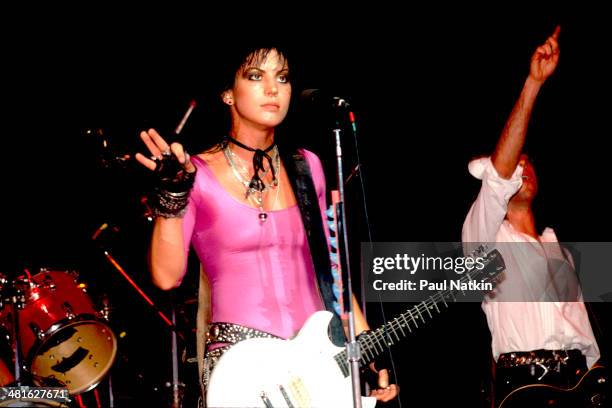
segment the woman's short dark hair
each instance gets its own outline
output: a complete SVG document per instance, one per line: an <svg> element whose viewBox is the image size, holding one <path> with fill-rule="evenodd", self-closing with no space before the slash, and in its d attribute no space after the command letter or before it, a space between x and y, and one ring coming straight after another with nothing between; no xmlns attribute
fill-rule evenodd
<svg viewBox="0 0 612 408"><path fill-rule="evenodd" d="M221 62L222 71L219 76L220 80L218 87L219 95L223 92L233 87L236 75L249 66L257 66L261 65L272 51L276 51L283 65L288 66L288 54L286 50L279 45L270 45L261 46L244 46L239 48L229 55L226 60Z"/></svg>

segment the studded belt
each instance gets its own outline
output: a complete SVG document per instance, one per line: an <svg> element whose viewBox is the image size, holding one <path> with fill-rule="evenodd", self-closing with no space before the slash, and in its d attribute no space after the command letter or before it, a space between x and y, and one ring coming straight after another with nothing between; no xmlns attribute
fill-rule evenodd
<svg viewBox="0 0 612 408"><path fill-rule="evenodd" d="M510 368L535 364L537 365L550 366L554 364L567 364L570 360L574 362L582 360L584 361L584 357L580 350L575 349L567 350L547 350L541 349L527 352L514 352L501 354L498 359L497 364L497 368Z"/></svg>
<svg viewBox="0 0 612 408"><path fill-rule="evenodd" d="M220 322L214 322L210 324L206 339L206 347L216 343L234 344L240 341L252 338L278 338L278 336L256 329L232 323Z"/></svg>

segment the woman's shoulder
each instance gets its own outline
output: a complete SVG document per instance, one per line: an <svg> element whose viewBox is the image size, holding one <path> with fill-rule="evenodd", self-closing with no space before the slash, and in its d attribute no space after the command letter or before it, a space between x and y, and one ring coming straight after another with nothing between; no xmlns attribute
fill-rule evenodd
<svg viewBox="0 0 612 408"><path fill-rule="evenodd" d="M219 164L219 155L215 152L207 152L209 151L192 156L191 160L197 170L196 179L196 184L199 189L207 189L213 184L214 174L214 168Z"/></svg>
<svg viewBox="0 0 612 408"><path fill-rule="evenodd" d="M193 157L196 160L193 160L196 166L207 167L213 167L220 162L219 161L223 159L223 155L222 151L214 150L209 150L198 154Z"/></svg>

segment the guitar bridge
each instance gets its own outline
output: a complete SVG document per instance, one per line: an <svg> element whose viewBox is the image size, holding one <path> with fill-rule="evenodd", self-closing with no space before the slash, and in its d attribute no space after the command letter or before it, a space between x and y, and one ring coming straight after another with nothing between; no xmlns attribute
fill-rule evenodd
<svg viewBox="0 0 612 408"><path fill-rule="evenodd" d="M285 389L282 385L279 385L279 389L285 400L287 404L288 408L294 408L294 406L291 401L289 396Z"/></svg>
<svg viewBox="0 0 612 408"><path fill-rule="evenodd" d="M260 395L260 397L266 408L274 408L271 402L267 396L265 392L262 391Z"/></svg>

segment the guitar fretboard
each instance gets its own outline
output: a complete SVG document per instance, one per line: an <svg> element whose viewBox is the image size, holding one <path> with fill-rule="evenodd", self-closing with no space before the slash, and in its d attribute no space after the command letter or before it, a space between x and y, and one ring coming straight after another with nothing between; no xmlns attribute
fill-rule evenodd
<svg viewBox="0 0 612 408"><path fill-rule="evenodd" d="M460 289L456 290L447 289L439 292L414 306L375 330L364 333L357 337L360 351L360 366L364 367L385 351L388 347L392 346L410 334L438 314L447 309L450 303L455 303L460 296L466 296L466 292ZM503 262L495 249L485 259L485 265L490 266L491 261L496 259L501 261L498 265L492 268L475 269L464 274L459 280L460 284L466 284L472 281L493 281L498 274L504 269ZM333 356L345 377L350 374L349 364L346 349Z"/></svg>

